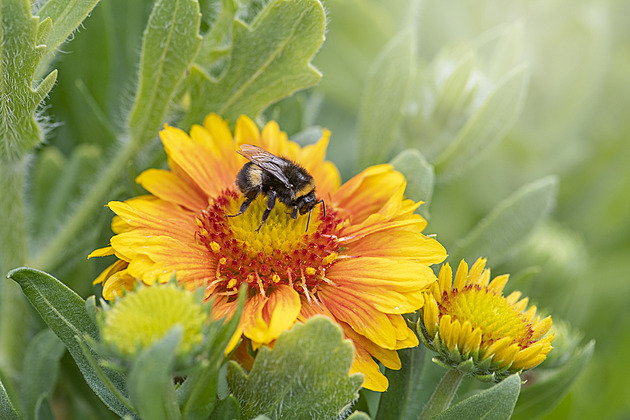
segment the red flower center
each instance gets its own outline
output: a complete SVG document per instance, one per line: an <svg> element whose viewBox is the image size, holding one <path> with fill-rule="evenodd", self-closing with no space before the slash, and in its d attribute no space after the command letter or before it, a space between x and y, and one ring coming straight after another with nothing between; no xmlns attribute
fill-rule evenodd
<svg viewBox="0 0 630 420"><path fill-rule="evenodd" d="M226 190L205 210L197 218L198 230L196 235L199 240L217 260L216 278L212 283L216 288L217 292L230 295L236 294L240 284L245 281L265 296L268 289L280 284L289 285L309 299L322 282L332 284L326 277L326 270L335 263L340 247L338 239L343 223L334 210L328 208L324 217L319 205L313 209L307 233L306 228L308 215L298 216L296 220L290 218L290 210L284 204L277 202L268 219L257 233L265 206L266 197L260 195L241 216L226 217L237 213L243 198L233 190Z"/></svg>

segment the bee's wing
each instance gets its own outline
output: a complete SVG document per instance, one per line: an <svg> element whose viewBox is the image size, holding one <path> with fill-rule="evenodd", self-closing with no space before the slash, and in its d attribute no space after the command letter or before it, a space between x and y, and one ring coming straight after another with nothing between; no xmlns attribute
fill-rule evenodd
<svg viewBox="0 0 630 420"><path fill-rule="evenodd" d="M278 157L257 146L247 144L243 144L240 151L237 152L258 166L274 175L278 179L288 188L292 187L292 185L286 176L283 171L289 164L286 160Z"/></svg>

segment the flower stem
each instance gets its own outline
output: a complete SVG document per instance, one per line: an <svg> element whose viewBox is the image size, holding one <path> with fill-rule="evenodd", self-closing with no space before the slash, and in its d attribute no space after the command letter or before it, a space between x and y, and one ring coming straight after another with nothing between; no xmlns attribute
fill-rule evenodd
<svg viewBox="0 0 630 420"><path fill-rule="evenodd" d="M455 369L450 369L441 380L424 409L420 417L420 420L427 420L439 414L448 408L465 374Z"/></svg>
<svg viewBox="0 0 630 420"><path fill-rule="evenodd" d="M25 201L24 202L26 172L28 157L23 157L15 160L8 160L0 162L0 213L2 217L0 224L0 371L9 378L13 377L20 371L23 353L26 346L29 330L24 323L29 320L27 304L18 285L6 277L7 271L25 264L27 257L27 239Z"/></svg>
<svg viewBox="0 0 630 420"><path fill-rule="evenodd" d="M82 200L72 215L67 219L67 223L57 232L49 244L35 259L30 265L45 271L50 271L55 267L64 251L81 233L99 209L104 204L105 198L119 178L125 167L139 149L139 142L130 141L121 148L108 166L99 177L97 181L86 196Z"/></svg>

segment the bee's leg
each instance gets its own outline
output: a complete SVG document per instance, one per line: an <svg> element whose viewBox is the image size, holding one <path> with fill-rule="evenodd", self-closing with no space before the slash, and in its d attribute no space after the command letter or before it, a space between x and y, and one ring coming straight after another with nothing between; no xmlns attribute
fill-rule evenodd
<svg viewBox="0 0 630 420"><path fill-rule="evenodd" d="M259 226L256 230L258 232L263 225L267 220L271 212L275 205L277 196L275 191L270 189L267 193L266 207L267 207L263 213L261 222Z"/></svg>
<svg viewBox="0 0 630 420"><path fill-rule="evenodd" d="M235 217L240 215L244 213L248 208L252 202L257 196L259 192L255 190L246 195L246 199L241 205L238 213L231 215L226 215L226 217Z"/></svg>

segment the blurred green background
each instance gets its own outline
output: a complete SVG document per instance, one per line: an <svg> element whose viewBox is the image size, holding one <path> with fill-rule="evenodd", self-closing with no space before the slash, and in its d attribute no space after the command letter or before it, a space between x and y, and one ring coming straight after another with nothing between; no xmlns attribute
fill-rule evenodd
<svg viewBox="0 0 630 420"><path fill-rule="evenodd" d="M306 141L314 136L312 126L332 129L328 158L337 164L345 180L368 162L361 159L366 123L361 121L362 103L379 72L375 69L390 44L405 28L413 28L413 65L391 139L392 148L385 161L407 146L417 148L436 168L436 182L430 206L424 210L430 217L426 233L435 233L449 251L458 249L462 238L499 203L522 186L550 174L559 176L558 198L549 216L519 242L519 246L488 262L495 274L512 273L507 289L521 289L541 309L583 333L584 341L596 339L595 355L568 395L545 419L630 418L630 369L622 362L630 350L630 134L630 25L630 2L618 0L600 1L423 1L410 6L408 1L327 0L328 24L327 39L313 63L324 75L319 85L268 108L263 117L276 120L295 139ZM84 182L96 174L95 168L106 161L124 125L125 116L132 103L141 38L152 1L103 0L53 62L60 75L44 110L49 122L48 144L38 149L37 163L57 167L60 177L73 164ZM439 156L474 113L503 73L518 67L523 95L506 96L510 112L484 116L483 124L498 124L496 139L468 152L472 157L461 171L440 171ZM88 262L83 258L90 250L108 243L111 215L104 208L93 234L86 234L53 273L84 296L94 293L90 281L107 262ZM163 153L157 147L135 162L117 194L123 198L139 193L132 179L145 167L163 164ZM34 220L38 240L45 241L67 211L67 200L53 200L46 219ZM463 86L472 92L469 98L450 97L447 80L461 57L471 58ZM79 197L90 184L66 182L66 197ZM217 1L201 1L205 24L211 24ZM33 179L32 188L41 188L42 180Z"/></svg>

